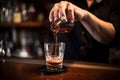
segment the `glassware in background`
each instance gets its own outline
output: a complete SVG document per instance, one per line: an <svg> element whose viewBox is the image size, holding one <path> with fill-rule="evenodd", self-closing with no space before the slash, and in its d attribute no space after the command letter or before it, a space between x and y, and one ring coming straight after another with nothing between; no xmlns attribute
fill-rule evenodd
<svg viewBox="0 0 120 80"><path fill-rule="evenodd" d="M0 56L3 57L9 57L11 56L11 52L9 46L8 48L8 43L5 37L1 36L3 37L0 36ZM4 64L5 60L5 59L3 58L2 61Z"/></svg>
<svg viewBox="0 0 120 80"><path fill-rule="evenodd" d="M22 18L22 22L27 22L28 20L28 13L27 15L28 12L26 8L26 4L24 3L22 3L21 6L21 10Z"/></svg>
<svg viewBox="0 0 120 80"><path fill-rule="evenodd" d="M20 7L17 5L16 4L13 14L13 21L14 23L18 23L22 22L21 12L20 11Z"/></svg>
<svg viewBox="0 0 120 80"><path fill-rule="evenodd" d="M39 7L41 8L36 7L37 4L29 2L31 3L29 3L25 1L23 1L19 0L21 1L17 0L6 0L8 1L0 2L0 22L3 23L8 23L12 22L14 23L29 22L36 22L34 21L38 22L36 21L41 22L43 21L45 17L44 14L45 16L44 12L45 13L43 8L45 7Z"/></svg>
<svg viewBox="0 0 120 80"><path fill-rule="evenodd" d="M3 44L4 43L3 40L0 40L0 56L5 56L6 54L5 55L5 50Z"/></svg>
<svg viewBox="0 0 120 80"><path fill-rule="evenodd" d="M36 10L34 6L35 5L31 3L28 9L28 13L29 21L35 21L36 19L36 18L35 14Z"/></svg>
<svg viewBox="0 0 120 80"><path fill-rule="evenodd" d="M12 4L10 0L7 4L6 10L5 13L6 22L10 23L11 21L12 23L13 17L13 13Z"/></svg>
<svg viewBox="0 0 120 80"><path fill-rule="evenodd" d="M2 8L0 12L0 16L1 22L6 22L5 11L6 13L6 6L4 5L2 5Z"/></svg>
<svg viewBox="0 0 120 80"><path fill-rule="evenodd" d="M29 51L29 47L27 43L26 34L26 33L23 29L20 33L20 39L21 49L19 53L19 57L24 57L31 58L30 52Z"/></svg>
<svg viewBox="0 0 120 80"><path fill-rule="evenodd" d="M63 65L64 52L65 48L65 43L61 42L59 43L46 43L44 44L45 56L46 62L46 66L48 70L53 70L53 71L57 70L62 69Z"/></svg>
<svg viewBox="0 0 120 80"><path fill-rule="evenodd" d="M36 57L41 59L42 57L43 59L43 51L42 44L40 39L41 39L40 35L37 33L35 33L31 36L35 36L31 38L35 39L34 40L32 46L34 46L33 49L34 52L33 53L34 55L32 56L36 56Z"/></svg>
<svg viewBox="0 0 120 80"><path fill-rule="evenodd" d="M0 40L0 57L3 57L6 55L5 52L4 48L3 47L3 40ZM3 58L2 58L2 62L5 63L5 59ZM0 62L1 62L1 61L0 60Z"/></svg>

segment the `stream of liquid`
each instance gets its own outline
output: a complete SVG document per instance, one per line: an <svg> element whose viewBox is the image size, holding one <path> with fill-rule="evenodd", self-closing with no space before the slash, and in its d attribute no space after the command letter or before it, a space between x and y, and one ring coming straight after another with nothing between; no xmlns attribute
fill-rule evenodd
<svg viewBox="0 0 120 80"><path fill-rule="evenodd" d="M55 44L56 43L60 42L58 40L58 36L60 29L60 27L59 26L55 26L52 30L54 37Z"/></svg>
<svg viewBox="0 0 120 80"><path fill-rule="evenodd" d="M71 31L74 24L71 24L66 21L68 20L62 20L64 21L58 20L57 20L51 24L51 31L53 32L55 44L56 43L60 42L58 40L58 35L61 34L65 34L70 32Z"/></svg>

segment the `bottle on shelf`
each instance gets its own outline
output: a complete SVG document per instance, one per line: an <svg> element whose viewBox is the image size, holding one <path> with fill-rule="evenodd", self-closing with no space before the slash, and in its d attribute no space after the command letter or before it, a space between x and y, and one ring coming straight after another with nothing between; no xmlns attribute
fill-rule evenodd
<svg viewBox="0 0 120 80"><path fill-rule="evenodd" d="M13 18L12 20L13 16L12 18L13 14L13 12L11 2L8 2L7 5L5 13L6 22L9 22L7 23L12 22Z"/></svg>
<svg viewBox="0 0 120 80"><path fill-rule="evenodd" d="M5 14L6 10L6 9L5 5L2 5L1 12L0 17L1 15L1 22L6 22Z"/></svg>
<svg viewBox="0 0 120 80"><path fill-rule="evenodd" d="M22 22L27 22L28 20L28 14L26 13L28 13L26 8L26 4L24 3L22 3L21 6L21 10L22 18Z"/></svg>
<svg viewBox="0 0 120 80"><path fill-rule="evenodd" d="M28 9L28 13L29 21L35 21L36 19L36 15L35 17L36 13L35 15L36 10L34 6L34 4L30 4L29 8Z"/></svg>
<svg viewBox="0 0 120 80"><path fill-rule="evenodd" d="M18 23L22 22L21 14L20 9L21 8L17 5L16 5L14 10L13 17L13 21L14 23Z"/></svg>

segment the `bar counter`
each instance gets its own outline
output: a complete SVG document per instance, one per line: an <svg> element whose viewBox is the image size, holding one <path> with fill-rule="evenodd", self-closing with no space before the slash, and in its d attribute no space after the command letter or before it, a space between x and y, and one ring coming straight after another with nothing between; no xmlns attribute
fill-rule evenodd
<svg viewBox="0 0 120 80"><path fill-rule="evenodd" d="M36 59L14 58L0 58L0 80L120 80L120 66L116 65L107 64L95 63L82 62L72 61L64 61L64 66L68 67L67 68L67 71L63 73L59 74L49 75L39 74L37 71L40 66L45 64L45 61L44 60Z"/></svg>

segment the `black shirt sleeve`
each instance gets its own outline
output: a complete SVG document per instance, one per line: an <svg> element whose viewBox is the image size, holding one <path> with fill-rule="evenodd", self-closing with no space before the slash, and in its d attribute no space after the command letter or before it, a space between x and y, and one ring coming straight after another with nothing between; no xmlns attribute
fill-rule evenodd
<svg viewBox="0 0 120 80"><path fill-rule="evenodd" d="M116 31L115 36L113 40L110 45L112 47L119 46L120 44L120 12L119 8L120 4L120 0L113 0L113 2L111 3L113 3L111 7L109 19L111 23L112 23L115 28Z"/></svg>

